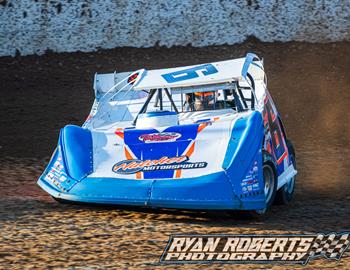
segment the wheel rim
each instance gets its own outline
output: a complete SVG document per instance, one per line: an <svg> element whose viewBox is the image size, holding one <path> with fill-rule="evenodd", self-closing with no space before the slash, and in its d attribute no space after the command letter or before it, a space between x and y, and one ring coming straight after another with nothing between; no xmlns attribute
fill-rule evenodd
<svg viewBox="0 0 350 270"><path fill-rule="evenodd" d="M267 204L270 200L273 194L274 186L274 176L273 169L268 165L264 165L263 168L264 187L264 193L266 202Z"/></svg>

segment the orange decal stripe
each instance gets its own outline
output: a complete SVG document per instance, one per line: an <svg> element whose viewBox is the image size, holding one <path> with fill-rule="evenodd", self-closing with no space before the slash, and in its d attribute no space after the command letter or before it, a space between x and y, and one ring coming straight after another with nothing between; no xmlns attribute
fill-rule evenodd
<svg viewBox="0 0 350 270"><path fill-rule="evenodd" d="M277 160L278 165L279 164L287 157L287 152L283 152L285 153Z"/></svg>
<svg viewBox="0 0 350 270"><path fill-rule="evenodd" d="M269 142L267 145L267 150L266 148L267 152L271 153L271 146Z"/></svg>
<svg viewBox="0 0 350 270"><path fill-rule="evenodd" d="M193 154L195 146L195 142L194 141L186 153L185 156L189 157L188 158ZM175 174L175 178L180 178L181 176L182 170L180 169L178 170L176 170ZM204 127L206 126L205 124Z"/></svg>
<svg viewBox="0 0 350 270"><path fill-rule="evenodd" d="M124 148L126 159L130 160L134 158L132 156L131 154L127 148L125 146ZM142 179L142 172L137 172L136 175L136 179Z"/></svg>
<svg viewBox="0 0 350 270"><path fill-rule="evenodd" d="M123 139L124 139L124 134L123 129L119 128L117 128L115 132L116 135Z"/></svg>
<svg viewBox="0 0 350 270"><path fill-rule="evenodd" d="M180 178L181 176L182 170L180 169L178 170L176 170L175 177L176 178Z"/></svg>
<svg viewBox="0 0 350 270"><path fill-rule="evenodd" d="M203 123L198 126L197 133L199 133L208 125L205 123Z"/></svg>
<svg viewBox="0 0 350 270"><path fill-rule="evenodd" d="M125 153L126 158L129 160L133 159L132 155L131 154L126 147L124 147Z"/></svg>
<svg viewBox="0 0 350 270"><path fill-rule="evenodd" d="M211 124L207 122L205 122L200 124L199 125L197 131L197 133L200 133L203 129L209 125ZM221 118L219 117L214 117L212 120L212 122L215 122L219 120Z"/></svg>
<svg viewBox="0 0 350 270"><path fill-rule="evenodd" d="M277 148L280 144L278 136L276 131L274 131L274 135L276 144L278 146L276 146Z"/></svg>
<svg viewBox="0 0 350 270"><path fill-rule="evenodd" d="M192 144L185 155L189 158L193 153L194 151L195 146L195 142L192 143Z"/></svg>

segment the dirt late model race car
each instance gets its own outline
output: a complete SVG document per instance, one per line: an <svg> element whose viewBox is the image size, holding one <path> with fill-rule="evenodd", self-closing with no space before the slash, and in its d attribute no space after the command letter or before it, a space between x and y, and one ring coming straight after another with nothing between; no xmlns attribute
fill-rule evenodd
<svg viewBox="0 0 350 270"><path fill-rule="evenodd" d="M186 209L220 209L253 210L264 214L275 200L286 204L292 199L296 173L295 154L291 143L287 138L279 115L267 89L263 61L250 52L245 58L176 68L104 74L96 74L94 81L95 100L90 114L82 127L69 125L61 129L57 147L46 169L39 179L38 184L53 197L62 202L75 202Z"/></svg>

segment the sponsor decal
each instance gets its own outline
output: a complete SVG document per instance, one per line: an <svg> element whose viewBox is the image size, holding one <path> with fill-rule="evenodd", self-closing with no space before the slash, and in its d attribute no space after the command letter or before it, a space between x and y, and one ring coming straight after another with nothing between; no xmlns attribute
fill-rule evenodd
<svg viewBox="0 0 350 270"><path fill-rule="evenodd" d="M124 160L117 163L112 167L112 171L119 174L133 174L142 171L150 171L167 170L188 169L205 168L208 164L205 162L188 162L189 158L187 156L173 157L167 157L165 156L161 158L156 160L140 160L136 159Z"/></svg>
<svg viewBox="0 0 350 270"><path fill-rule="evenodd" d="M253 167L249 170L247 175L245 177L240 184L242 188L242 191L244 194L247 193L254 191L258 191L260 190L258 176L258 162L256 161L254 161Z"/></svg>
<svg viewBox="0 0 350 270"><path fill-rule="evenodd" d="M306 264L312 259L322 257L329 259L340 260L345 251L348 249L350 242L350 232L341 232L343 233L317 234L283 235L176 235L170 236L169 241L160 259L160 263L295 263Z"/></svg>
<svg viewBox="0 0 350 270"><path fill-rule="evenodd" d="M54 182L57 181L63 182L64 181L67 179L67 176L64 170L64 168L61 157L58 157L51 168L50 171L45 177L46 180L50 180Z"/></svg>
<svg viewBox="0 0 350 270"><path fill-rule="evenodd" d="M138 137L139 140L144 142L147 143L168 142L173 142L177 139L181 137L181 135L180 133L172 132L161 132L159 133L143 134Z"/></svg>
<svg viewBox="0 0 350 270"><path fill-rule="evenodd" d="M65 171L62 158L61 156L58 156L56 160L44 178L47 181L53 184L58 188L63 191L65 191L69 190L73 183L68 177Z"/></svg>

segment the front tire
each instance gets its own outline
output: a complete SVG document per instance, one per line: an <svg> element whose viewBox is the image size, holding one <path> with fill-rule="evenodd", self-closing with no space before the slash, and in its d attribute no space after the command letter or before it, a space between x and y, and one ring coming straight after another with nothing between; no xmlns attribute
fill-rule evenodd
<svg viewBox="0 0 350 270"><path fill-rule="evenodd" d="M263 164L262 169L263 169L264 191L266 207L263 209L257 210L255 211L257 215L265 215L270 209L275 199L276 194L277 190L277 176L275 166L273 160L272 155L266 151L263 150Z"/></svg>

